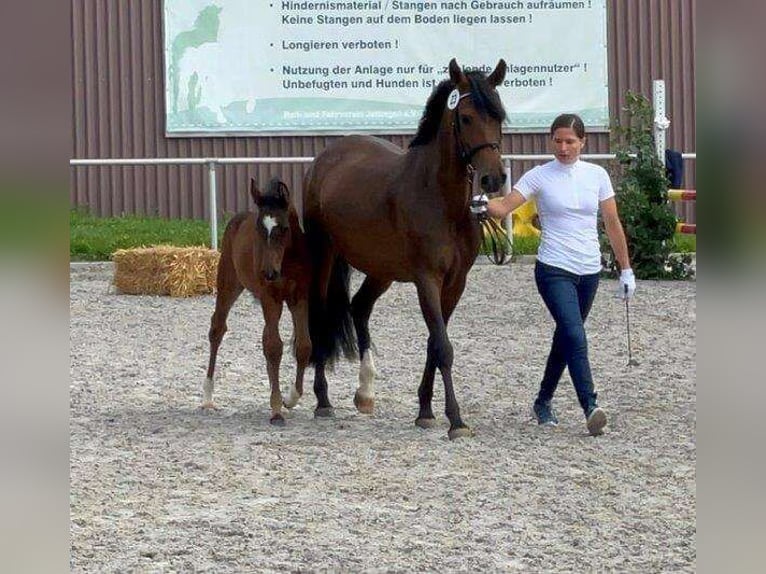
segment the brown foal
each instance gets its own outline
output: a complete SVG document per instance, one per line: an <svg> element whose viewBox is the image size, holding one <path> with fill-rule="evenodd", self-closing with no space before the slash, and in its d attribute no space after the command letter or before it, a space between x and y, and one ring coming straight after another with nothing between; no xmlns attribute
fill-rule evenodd
<svg viewBox="0 0 766 574"><path fill-rule="evenodd" d="M270 400L272 424L283 425L282 405L292 409L303 393L303 377L311 355L311 344L308 326L308 304L311 270L306 240L300 228L295 210L291 205L288 187L277 178L273 178L265 192L261 192L252 178L250 190L255 206L255 211L236 214L227 225L222 242L222 250L218 268L216 303L209 332L210 354L206 380L204 384L202 408L215 408L212 397L214 385L214 372L219 345L227 329L226 320L231 308L244 289L249 290L260 302L265 321L262 341L271 391ZM288 400L284 402L280 391L279 372L283 349L283 343L279 333L279 324L285 302L292 315L294 334L293 348L297 367L294 387Z"/></svg>

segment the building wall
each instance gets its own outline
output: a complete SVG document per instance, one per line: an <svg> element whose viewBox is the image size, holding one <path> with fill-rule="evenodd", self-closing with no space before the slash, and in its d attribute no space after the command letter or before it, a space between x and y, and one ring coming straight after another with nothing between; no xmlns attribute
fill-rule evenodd
<svg viewBox="0 0 766 574"><path fill-rule="evenodd" d="M73 0L72 27L74 106L74 158L235 157L313 157L337 136L219 137L167 138L164 134L164 100L162 46L162 1L154 0ZM685 152L695 152L695 82L696 0L608 0L608 58L610 93L610 117L625 119L621 110L627 89L651 97L653 79L665 79L667 92L667 114L672 123L667 135L667 146ZM70 205L83 207L98 215L147 214L173 218L208 218L207 173L205 166L159 166L81 167L71 168ZM247 180L252 175L260 181L279 174L291 188L299 186L306 164L250 165L218 166L218 205L221 213L233 213L248 207ZM547 135L539 134L507 134L504 138L504 153L547 153ZM591 134L586 152L610 153L609 133ZM687 161L685 187L695 187L694 161ZM694 221L694 204L678 207L687 221ZM514 178L534 164L527 162L513 162ZM407 145L411 135L386 136L398 145Z"/></svg>

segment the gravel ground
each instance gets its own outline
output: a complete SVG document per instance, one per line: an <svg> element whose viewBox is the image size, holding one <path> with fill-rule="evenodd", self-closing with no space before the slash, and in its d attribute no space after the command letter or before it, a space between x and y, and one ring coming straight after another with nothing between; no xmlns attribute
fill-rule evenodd
<svg viewBox="0 0 766 574"><path fill-rule="evenodd" d="M357 365L340 363L330 377L330 397L337 410L335 419L314 420L313 369L307 372L306 395L281 429L269 426L268 383L260 342L263 320L258 306L244 294L233 309L219 356L215 398L220 410L208 414L198 409L208 354L207 334L214 296L186 299L114 294L110 265L73 266L70 275L70 450L71 570L77 572L316 572L575 572L595 571L648 572L696 570L696 284L692 282L641 282L630 312L633 355L641 364L627 368L625 305L612 297L617 282L603 281L588 322L590 353L600 401L610 417L605 436L589 438L570 380L565 375L555 401L561 424L556 428L538 428L530 413L552 332L552 323L535 288L531 265L504 266L476 265L448 330L455 350L454 380L463 418L475 431L474 438L448 441L441 378L436 374L434 405L440 424L430 431L416 428L417 390L425 358L426 334L413 285L395 284L378 302L371 320L377 370L375 415L356 414L352 401L357 379ZM285 352L282 392L287 392L294 372L294 360ZM291 336L287 310L281 323L284 340Z"/></svg>

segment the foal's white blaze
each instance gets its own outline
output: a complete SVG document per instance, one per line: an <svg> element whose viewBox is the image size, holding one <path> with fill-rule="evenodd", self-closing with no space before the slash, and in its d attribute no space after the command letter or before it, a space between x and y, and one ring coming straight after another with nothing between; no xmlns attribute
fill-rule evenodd
<svg viewBox="0 0 766 574"><path fill-rule="evenodd" d="M267 231L267 237L270 237L272 230L276 227L278 223L276 219L269 215L263 216L262 223Z"/></svg>
<svg viewBox="0 0 766 574"><path fill-rule="evenodd" d="M365 398L374 398L374 381L376 373L371 351L368 349L362 355L359 374L359 383L358 396Z"/></svg>
<svg viewBox="0 0 766 574"><path fill-rule="evenodd" d="M212 378L207 377L203 385L203 398L202 407L208 408L213 406L213 401L212 397L214 388L214 382Z"/></svg>

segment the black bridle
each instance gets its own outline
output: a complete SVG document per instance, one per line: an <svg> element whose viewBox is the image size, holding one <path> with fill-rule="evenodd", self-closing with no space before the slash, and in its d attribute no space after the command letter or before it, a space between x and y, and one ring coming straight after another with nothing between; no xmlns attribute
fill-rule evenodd
<svg viewBox="0 0 766 574"><path fill-rule="evenodd" d="M512 254L512 243L503 226L490 217L479 217L479 222L482 229L483 249L489 260L496 265L501 265L509 261ZM454 110L455 118L453 123L455 139L459 148L459 156L467 171L468 181L471 183L475 169L471 163L474 156L480 151L486 148L491 148L500 153L501 146L500 141L482 143L470 148L466 146L461 134L461 119L459 109L460 101L465 97L470 97L470 93L460 95Z"/></svg>
<svg viewBox="0 0 766 574"><path fill-rule="evenodd" d="M467 147L462 137L461 128L461 120L459 108L461 102L463 98L471 96L470 92L460 95L454 110L455 116L453 123L455 138L459 148L459 156L462 163L469 169L469 175L474 171L471 161L478 152L486 148L491 148L499 153L501 147L500 141L492 142L487 142L479 144L470 148Z"/></svg>

